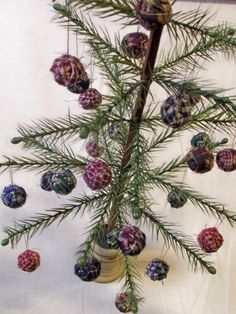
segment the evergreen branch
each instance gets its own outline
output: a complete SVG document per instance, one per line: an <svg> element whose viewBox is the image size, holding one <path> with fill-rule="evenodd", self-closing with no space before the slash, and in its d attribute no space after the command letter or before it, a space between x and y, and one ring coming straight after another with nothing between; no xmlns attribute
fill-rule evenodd
<svg viewBox="0 0 236 314"><path fill-rule="evenodd" d="M174 191L180 193L188 199L193 205L199 207L204 213L211 214L222 221L224 219L226 219L232 227L236 222L236 214L233 212L226 209L224 205L214 201L198 192L191 189L186 185L182 183L178 182L173 182L169 181L167 177L163 176L157 176L150 174L150 183L155 185L166 192Z"/></svg>
<svg viewBox="0 0 236 314"><path fill-rule="evenodd" d="M134 19L135 17L135 5L137 3L133 0L124 1L118 0L69 0L69 4L76 8L84 8L89 11L95 9L96 9L97 15L98 15L103 18L111 17L115 16L117 20L117 14L125 17L126 18L130 18Z"/></svg>
<svg viewBox="0 0 236 314"><path fill-rule="evenodd" d="M149 223L155 227L157 236L160 232L165 241L168 246L172 246L175 252L181 251L182 257L187 256L189 262L192 266L195 271L198 265L202 268L202 270L206 269L209 273L214 274L217 272L210 262L204 260L205 254L200 251L194 242L185 235L178 231L173 230L173 229L169 227L176 227L171 224L164 222L161 218L152 213L147 211L143 211L143 215L148 219Z"/></svg>
<svg viewBox="0 0 236 314"><path fill-rule="evenodd" d="M104 192L99 194L90 196L84 196L80 198L74 198L74 201L76 201L76 204L66 204L62 206L64 207L49 210L45 211L48 213L41 213L34 217L16 222L14 227L4 227L4 231L8 237L5 239L10 241L13 248L19 242L24 235L30 238L34 236L37 232L41 232L45 229L50 226L56 221L60 224L63 220L73 213L75 217L80 211L84 210L89 207L93 206L98 200L103 198L105 196Z"/></svg>
<svg viewBox="0 0 236 314"><path fill-rule="evenodd" d="M174 159L167 163L164 163L156 169L153 169L152 172L154 175L155 176L161 176L168 173L169 178L173 173L177 171L181 171L187 167L186 162L186 157L181 156Z"/></svg>

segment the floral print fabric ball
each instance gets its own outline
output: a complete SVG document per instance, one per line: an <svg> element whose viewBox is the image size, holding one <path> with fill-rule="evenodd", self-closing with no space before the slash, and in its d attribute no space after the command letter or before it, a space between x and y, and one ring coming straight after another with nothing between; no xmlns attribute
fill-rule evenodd
<svg viewBox="0 0 236 314"><path fill-rule="evenodd" d="M183 206L184 206L187 201L187 200L186 196L181 193L182 192L171 191L168 195L167 199L171 206L171 207L175 208L179 208Z"/></svg>
<svg viewBox="0 0 236 314"><path fill-rule="evenodd" d="M145 235L138 227L134 226L125 226L120 232L118 236L118 241L119 247L121 250L123 254L133 256L140 254L141 252L144 248L146 244L146 237Z"/></svg>
<svg viewBox="0 0 236 314"><path fill-rule="evenodd" d="M41 178L40 185L43 190L47 191L51 191L53 190L52 181L53 172L52 171L48 171L44 173Z"/></svg>
<svg viewBox="0 0 236 314"><path fill-rule="evenodd" d="M67 89L71 92L77 94L79 94L85 91L89 88L90 82L90 81L86 72L83 72L80 77L77 81L67 86Z"/></svg>
<svg viewBox="0 0 236 314"><path fill-rule="evenodd" d="M146 34L139 32L135 32L125 35L125 36L122 41L121 44L123 51L131 58L138 59L142 58L145 54L147 49L148 40L148 36Z"/></svg>
<svg viewBox="0 0 236 314"><path fill-rule="evenodd" d="M217 228L213 227L209 228L207 228L203 229L197 237L197 240L202 250L207 253L212 253L217 251L222 245L224 240L222 235L218 232Z"/></svg>
<svg viewBox="0 0 236 314"><path fill-rule="evenodd" d="M157 258L155 258L151 261L150 261L146 268L146 273L150 278L151 280L156 281L156 280L160 281L166 278L169 270L169 265L164 261Z"/></svg>
<svg viewBox="0 0 236 314"><path fill-rule="evenodd" d="M121 293L117 294L115 301L115 305L118 310L123 313L126 313L131 312L132 306L131 308L130 296L128 292L123 292L125 293Z"/></svg>
<svg viewBox="0 0 236 314"><path fill-rule="evenodd" d="M92 281L96 279L100 274L101 268L101 264L95 257L91 258L84 264L77 263L74 267L74 272L81 280L86 281Z"/></svg>
<svg viewBox="0 0 236 314"><path fill-rule="evenodd" d="M92 109L94 109L102 103L102 96L98 90L94 88L91 88L85 91L86 92L81 93L79 98L79 102L83 109L87 110Z"/></svg>
<svg viewBox="0 0 236 314"><path fill-rule="evenodd" d="M62 55L62 56L55 59L50 69L54 77L55 81L59 84L64 86L67 87L73 84L81 79L81 77L84 73L84 68L82 64L79 59L73 56L69 55Z"/></svg>
<svg viewBox="0 0 236 314"><path fill-rule="evenodd" d="M55 192L62 195L66 195L70 193L75 187L77 183L76 177L74 175L69 169L63 168L61 169L59 169L54 172L53 173L51 180L52 187Z"/></svg>
<svg viewBox="0 0 236 314"><path fill-rule="evenodd" d="M22 270L26 272L32 272L36 270L40 265L40 255L36 252L32 250L26 250L18 256L18 267Z"/></svg>
<svg viewBox="0 0 236 314"><path fill-rule="evenodd" d="M92 161L86 165L84 170L83 177L85 181L89 188L93 190L98 190L103 189L109 185L111 183L112 179L112 173L109 167L104 161L97 159Z"/></svg>
<svg viewBox="0 0 236 314"><path fill-rule="evenodd" d="M6 186L3 191L1 196L3 204L11 208L18 208L24 205L26 201L27 195L23 187L17 186L19 185L11 184L13 185Z"/></svg>

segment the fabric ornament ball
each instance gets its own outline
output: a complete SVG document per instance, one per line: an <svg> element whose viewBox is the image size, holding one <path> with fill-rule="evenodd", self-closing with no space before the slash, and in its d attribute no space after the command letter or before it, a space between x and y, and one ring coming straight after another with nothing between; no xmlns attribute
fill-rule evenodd
<svg viewBox="0 0 236 314"><path fill-rule="evenodd" d="M197 237L197 240L202 250L207 253L212 253L217 251L222 245L224 240L222 235L218 232L217 228L213 227L209 228L207 228L203 229Z"/></svg>
<svg viewBox="0 0 236 314"><path fill-rule="evenodd" d="M36 270L40 265L40 255L36 252L32 250L26 250L18 256L18 267L22 270L26 272L32 272Z"/></svg>
<svg viewBox="0 0 236 314"><path fill-rule="evenodd" d="M142 58L145 54L147 49L148 40L148 36L145 34L141 32L135 32L125 35L125 36L122 41L121 44L123 51L131 58L138 59Z"/></svg>
<svg viewBox="0 0 236 314"><path fill-rule="evenodd" d="M167 0L140 0L137 4L136 8L136 12L139 19L139 23L146 29L149 30L157 28L161 25L167 24L171 19L172 15L172 8L170 2Z"/></svg>
<svg viewBox="0 0 236 314"><path fill-rule="evenodd" d="M81 77L84 73L84 68L82 64L79 59L73 56L69 55L62 55L62 56L55 59L50 69L50 70L53 74L54 78L57 83L66 87L70 86L71 85L80 80Z"/></svg>
<svg viewBox="0 0 236 314"><path fill-rule="evenodd" d="M55 192L62 195L66 195L70 193L75 187L77 183L76 177L74 175L70 170L65 168L60 168L62 169L59 169L54 172L53 173L51 180L52 187Z"/></svg>
<svg viewBox="0 0 236 314"><path fill-rule="evenodd" d="M101 156L102 153L104 149L102 148L104 147L99 146L97 142L94 140L89 141L86 145L86 150L88 154L89 155L95 158Z"/></svg>
<svg viewBox="0 0 236 314"><path fill-rule="evenodd" d="M53 173L52 171L48 171L44 173L41 178L40 185L43 190L48 191L52 191L53 189L51 180L52 180Z"/></svg>
<svg viewBox="0 0 236 314"><path fill-rule="evenodd" d="M94 190L98 190L106 188L111 182L112 180L112 173L109 167L104 161L97 159L94 160L90 162L85 166L83 176L84 180L90 189Z"/></svg>
<svg viewBox="0 0 236 314"><path fill-rule="evenodd" d="M87 110L92 109L94 109L102 103L102 96L100 92L96 89L94 88L90 88L79 95L79 102L83 109Z"/></svg>
<svg viewBox="0 0 236 314"><path fill-rule="evenodd" d="M160 114L161 112L161 117L164 123L170 127L174 128L178 128L183 126L186 122L190 121L192 117L191 114L194 105L189 101L188 97L184 97L181 94L177 95L169 96L163 104L162 103Z"/></svg>
<svg viewBox="0 0 236 314"><path fill-rule="evenodd" d="M23 187L17 186L19 185L11 184L13 185L6 186L3 191L1 196L3 204L11 208L18 208L24 205L26 201L27 195Z"/></svg>
<svg viewBox="0 0 236 314"><path fill-rule="evenodd" d="M119 248L118 237L120 231L119 231L115 229L115 230L110 231L112 232L107 233L106 237L106 241L109 248L112 249L117 249Z"/></svg>
<svg viewBox="0 0 236 314"><path fill-rule="evenodd" d="M169 265L164 261L157 258L154 258L154 259L150 261L146 268L146 273L150 278L151 280L156 281L156 280L160 281L166 278L169 271Z"/></svg>
<svg viewBox="0 0 236 314"><path fill-rule="evenodd" d="M196 147L194 148L188 152L187 157L187 163L190 169L195 172L200 173L204 173L209 171L213 168L214 162L214 156L212 152L207 149L203 147Z"/></svg>
<svg viewBox="0 0 236 314"><path fill-rule="evenodd" d="M118 310L123 313L126 313L131 312L132 308L132 306L130 300L130 296L128 292L125 292L117 294L115 301L115 305Z"/></svg>
<svg viewBox="0 0 236 314"><path fill-rule="evenodd" d="M89 88L90 82L90 81L86 72L84 71L81 75L79 80L73 83L68 86L67 87L68 90L73 93L78 94L79 94L85 91Z"/></svg>
<svg viewBox="0 0 236 314"><path fill-rule="evenodd" d="M187 201L187 197L180 192L172 191L168 194L168 195L167 199L171 206L171 207L175 208L179 208L183 206L184 206Z"/></svg>
<svg viewBox="0 0 236 314"><path fill-rule="evenodd" d="M191 146L194 147L204 147L208 146L211 142L211 140L209 136L209 135L204 132L199 132L199 133L193 136L191 140Z"/></svg>
<svg viewBox="0 0 236 314"><path fill-rule="evenodd" d="M138 227L134 226L125 226L120 232L118 236L118 241L119 247L123 253L123 254L133 256L140 254L140 253L144 248L146 244L146 237L145 235Z"/></svg>
<svg viewBox="0 0 236 314"><path fill-rule="evenodd" d="M216 162L219 168L224 171L227 172L234 171L236 168L236 150L231 148L227 148L229 149L224 149L218 152L216 156Z"/></svg>
<svg viewBox="0 0 236 314"><path fill-rule="evenodd" d="M87 262L84 264L77 263L74 267L74 272L81 280L86 281L92 281L96 279L100 274L101 268L101 263L94 257L90 258L89 258Z"/></svg>

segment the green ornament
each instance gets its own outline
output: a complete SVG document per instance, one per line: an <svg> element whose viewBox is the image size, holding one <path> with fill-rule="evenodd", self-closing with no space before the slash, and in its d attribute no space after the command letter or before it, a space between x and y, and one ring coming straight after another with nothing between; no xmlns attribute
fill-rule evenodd
<svg viewBox="0 0 236 314"><path fill-rule="evenodd" d="M21 142L22 142L22 138L20 137L15 137L11 139L11 143L13 144L17 144Z"/></svg>
<svg viewBox="0 0 236 314"><path fill-rule="evenodd" d="M2 247L3 246L7 246L9 243L9 239L7 238L8 239L3 239L1 242Z"/></svg>
<svg viewBox="0 0 236 314"><path fill-rule="evenodd" d="M90 132L89 128L87 127L81 127L79 133L80 138L82 139L86 139L88 136Z"/></svg>
<svg viewBox="0 0 236 314"><path fill-rule="evenodd" d="M136 207L132 208L132 215L133 219L137 220L141 218L142 214L142 212L140 208L139 207Z"/></svg>

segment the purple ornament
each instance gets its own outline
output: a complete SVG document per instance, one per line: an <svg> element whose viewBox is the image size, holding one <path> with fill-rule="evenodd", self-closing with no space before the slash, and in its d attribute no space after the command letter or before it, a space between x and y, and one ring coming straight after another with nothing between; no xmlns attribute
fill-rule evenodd
<svg viewBox="0 0 236 314"><path fill-rule="evenodd" d="M151 280L156 281L156 280L160 281L166 278L169 270L169 265L164 261L157 258L153 258L155 259L151 260L146 268L146 273L150 278Z"/></svg>
<svg viewBox="0 0 236 314"><path fill-rule="evenodd" d="M144 248L146 244L146 237L145 235L138 227L134 226L125 226L120 232L118 236L118 241L119 247L123 253L123 254L133 256L140 254L140 253Z"/></svg>
<svg viewBox="0 0 236 314"><path fill-rule="evenodd" d="M115 301L115 305L120 312L125 313L131 312L132 307L131 306L130 297L128 292L123 292L125 293L121 293L117 294Z"/></svg>
<svg viewBox="0 0 236 314"><path fill-rule="evenodd" d="M97 159L95 159L86 165L84 170L83 177L87 185L93 190L98 190L103 189L109 185L111 183L112 179L112 173L109 167L104 161Z"/></svg>
<svg viewBox="0 0 236 314"><path fill-rule="evenodd" d="M102 96L98 90L94 88L89 88L84 92L80 94L79 101L80 104L85 110L94 109L102 103Z"/></svg>
<svg viewBox="0 0 236 314"><path fill-rule="evenodd" d="M147 49L148 40L148 36L146 34L139 32L134 32L126 35L125 36L122 41L121 44L122 48L127 55L131 58L138 59L143 57L144 56Z"/></svg>

